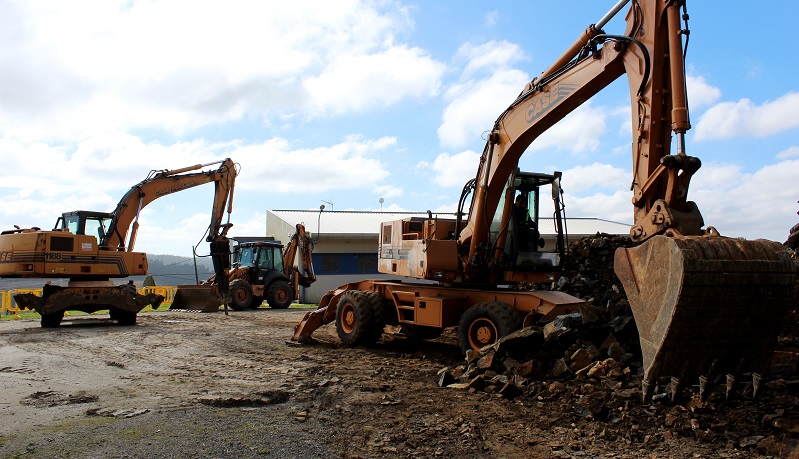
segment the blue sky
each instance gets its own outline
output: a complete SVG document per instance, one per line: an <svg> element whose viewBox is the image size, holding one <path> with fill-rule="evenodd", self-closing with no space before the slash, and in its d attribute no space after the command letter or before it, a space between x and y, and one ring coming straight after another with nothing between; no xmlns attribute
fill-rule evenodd
<svg viewBox="0 0 799 459"><path fill-rule="evenodd" d="M616 1L574 0L568 2L520 1L307 1L292 3L244 1L72 1L0 0L0 177L0 229L35 226L50 229L61 212L80 209L110 211L127 190L154 169L173 169L230 157L242 166L235 194L232 235L263 235L266 209L316 209L326 200L336 210L380 210L409 211L454 211L463 184L474 176L485 132L526 83L549 66L587 26L599 20ZM782 0L761 8L689 0L691 34L687 60L692 129L687 136L687 152L704 163L691 182L690 198L698 203L706 222L724 235L784 241L799 217L799 87L796 62L789 53L799 3ZM630 103L624 76L538 139L519 162L522 169L545 172L562 170L568 215L631 223ZM158 199L143 211L136 249L150 253L189 255L208 225L213 187L209 185ZM609 33L623 33L625 10L604 29Z"/></svg>

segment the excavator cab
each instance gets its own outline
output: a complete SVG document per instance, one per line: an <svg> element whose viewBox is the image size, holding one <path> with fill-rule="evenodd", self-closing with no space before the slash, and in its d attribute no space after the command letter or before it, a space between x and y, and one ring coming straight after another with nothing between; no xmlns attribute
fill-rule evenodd
<svg viewBox="0 0 799 459"><path fill-rule="evenodd" d="M113 215L110 213L78 210L64 213L58 219L53 230L67 230L72 233L78 235L93 235L98 237L98 242L104 238L109 227L113 219Z"/></svg>
<svg viewBox="0 0 799 459"><path fill-rule="evenodd" d="M560 172L550 174L518 171L510 178L505 194L505 199L513 198L508 212L507 205L499 206L498 215L492 223L492 234L500 241L503 235L502 227L507 227L504 249L512 272L524 271L528 272L541 271L560 271L560 261L564 256L565 239L562 210L560 203ZM547 220L540 220L541 206L540 200L541 188L550 185L554 202L553 217L555 233L554 250L544 251L547 243L541 235L541 225L550 225Z"/></svg>

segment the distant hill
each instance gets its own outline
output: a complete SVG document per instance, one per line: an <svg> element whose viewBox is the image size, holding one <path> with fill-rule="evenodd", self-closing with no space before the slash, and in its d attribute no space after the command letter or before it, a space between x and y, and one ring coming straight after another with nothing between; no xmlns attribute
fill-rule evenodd
<svg viewBox="0 0 799 459"><path fill-rule="evenodd" d="M197 277L202 281L213 275L213 266L209 257L197 258L197 275L195 275L195 266L192 258L172 255L158 255L148 254L149 271L158 286L171 286L185 284L195 284ZM0 290L5 290L25 288L39 288L49 280L56 285L67 285L66 279L0 279ZM121 284L132 278L137 286L142 287L145 276L134 276L127 279L114 279L115 284Z"/></svg>

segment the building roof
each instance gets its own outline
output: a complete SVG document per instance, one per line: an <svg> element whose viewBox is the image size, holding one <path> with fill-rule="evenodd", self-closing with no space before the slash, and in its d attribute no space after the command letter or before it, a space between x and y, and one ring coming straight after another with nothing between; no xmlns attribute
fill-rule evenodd
<svg viewBox="0 0 799 459"><path fill-rule="evenodd" d="M381 222L391 221L411 217L428 217L427 212L378 212L356 211L323 211L301 210L272 210L267 213L267 218L278 218L293 227L298 223L303 223L307 231L321 235L339 235L353 237L375 237L378 233ZM566 228L570 236L578 237L592 235L598 232L617 235L629 235L629 229L630 225L597 218L567 218L566 223ZM543 237L556 234L553 218L540 218L539 223L539 230ZM455 219L455 213L432 213L433 217L444 219Z"/></svg>

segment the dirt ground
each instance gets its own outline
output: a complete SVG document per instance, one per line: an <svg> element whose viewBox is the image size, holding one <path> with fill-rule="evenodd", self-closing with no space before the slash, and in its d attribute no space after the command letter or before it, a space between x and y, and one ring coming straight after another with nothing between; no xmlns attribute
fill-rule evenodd
<svg viewBox="0 0 799 459"><path fill-rule="evenodd" d="M392 458L396 457L547 458L552 457L663 458L798 457L799 392L790 381L771 381L757 400L743 396L701 403L685 399L676 405L663 400L641 404L638 378L612 382L605 405L612 409L598 421L584 408L601 381L543 381L528 393L509 399L498 394L439 387L438 372L463 363L452 329L434 341L413 342L390 332L373 348L341 348L332 324L315 331L315 344L299 345L287 341L306 310L261 310L211 314L176 312L139 314L139 325L127 327L112 325L100 316L67 317L59 329L42 329L36 320L2 321L0 329L0 457L51 458L150 458L155 457L230 458Z"/></svg>

